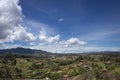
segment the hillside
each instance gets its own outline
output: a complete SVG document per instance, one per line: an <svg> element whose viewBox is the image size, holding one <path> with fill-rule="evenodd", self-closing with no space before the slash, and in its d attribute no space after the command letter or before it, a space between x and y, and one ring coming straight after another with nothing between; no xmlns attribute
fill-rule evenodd
<svg viewBox="0 0 120 80"><path fill-rule="evenodd" d="M6 49L2 49L0 50L0 54L12 53L17 54L33 54L37 53L42 54L52 54L49 52L41 50L37 50L28 48L16 47L18 48Z"/></svg>
<svg viewBox="0 0 120 80"><path fill-rule="evenodd" d="M51 55L46 57L36 56L23 55L13 54L0 55L0 80L6 79L5 80L23 79L32 79L49 80L120 80L120 53L108 53L106 54L94 54L78 55L74 54L70 55Z"/></svg>

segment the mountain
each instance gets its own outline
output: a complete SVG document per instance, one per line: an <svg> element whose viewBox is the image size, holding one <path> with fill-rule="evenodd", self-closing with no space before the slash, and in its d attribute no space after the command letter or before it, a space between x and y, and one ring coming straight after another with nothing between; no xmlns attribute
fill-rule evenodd
<svg viewBox="0 0 120 80"><path fill-rule="evenodd" d="M16 48L6 49L2 49L0 50L0 54L6 54L10 53L15 54L26 54L39 55L62 55L75 54L73 55L77 54L81 55L92 54L101 54L114 53L120 53L120 51L103 51L99 52L101 51L97 52L84 52L84 54L82 53L61 53L55 54L57 53L51 53L46 51L33 49L27 48L18 47Z"/></svg>
<svg viewBox="0 0 120 80"><path fill-rule="evenodd" d="M37 50L28 48L17 47L17 48L6 49L2 49L0 50L0 54L12 53L17 54L37 54L35 53L39 54L37 53L42 54L52 54L49 52L41 50Z"/></svg>

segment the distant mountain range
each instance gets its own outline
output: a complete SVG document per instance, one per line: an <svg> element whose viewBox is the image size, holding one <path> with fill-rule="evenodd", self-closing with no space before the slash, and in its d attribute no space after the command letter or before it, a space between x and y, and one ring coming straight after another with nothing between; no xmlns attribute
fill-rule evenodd
<svg viewBox="0 0 120 80"><path fill-rule="evenodd" d="M61 55L66 54L82 54L83 56L83 53L59 53L58 54L45 51L41 50L32 49L28 48L17 47L17 48L6 49L2 49L0 50L0 54L10 54L8 53L17 54L26 54L39 55L54 55L52 54L56 55L60 55L61 54ZM98 54L111 53L120 53L120 51L100 51L98 52L84 52L84 54Z"/></svg>
<svg viewBox="0 0 120 80"><path fill-rule="evenodd" d="M37 53L44 54L52 54L49 52L41 50L37 50L28 48L17 47L17 48L6 49L2 49L0 50L0 54L12 53L15 54L33 54Z"/></svg>

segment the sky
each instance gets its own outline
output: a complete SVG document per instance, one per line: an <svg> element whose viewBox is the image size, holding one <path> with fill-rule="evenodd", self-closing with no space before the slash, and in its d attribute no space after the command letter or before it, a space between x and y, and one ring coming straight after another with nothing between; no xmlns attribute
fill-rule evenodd
<svg viewBox="0 0 120 80"><path fill-rule="evenodd" d="M3 49L21 47L35 49L39 49L55 53L79 53L83 52L100 51L120 51L120 5L120 0L0 0L0 49Z"/></svg>

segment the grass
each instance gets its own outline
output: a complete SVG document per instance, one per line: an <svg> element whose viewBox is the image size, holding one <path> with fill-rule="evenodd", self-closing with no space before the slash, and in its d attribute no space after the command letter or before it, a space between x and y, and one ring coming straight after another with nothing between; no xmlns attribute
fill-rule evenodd
<svg viewBox="0 0 120 80"><path fill-rule="evenodd" d="M118 73L120 73L120 67L116 67L118 68L115 68L115 72Z"/></svg>

